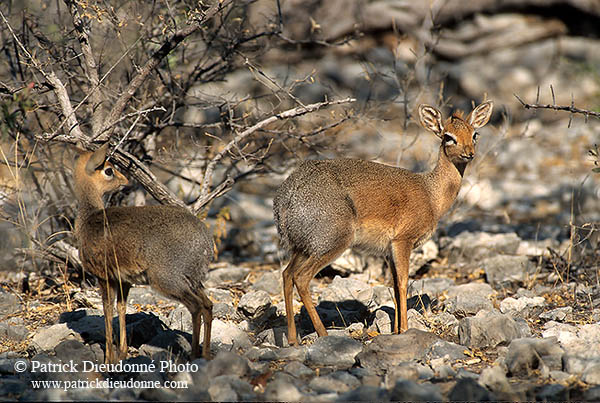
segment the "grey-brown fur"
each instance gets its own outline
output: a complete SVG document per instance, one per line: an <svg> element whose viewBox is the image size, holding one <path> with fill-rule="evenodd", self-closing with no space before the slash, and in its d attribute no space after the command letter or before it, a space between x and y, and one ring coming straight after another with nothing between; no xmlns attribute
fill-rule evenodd
<svg viewBox="0 0 600 403"><path fill-rule="evenodd" d="M443 121L438 109L421 104L419 114L422 125L442 139L436 167L432 171L424 173L414 173L405 169L357 159L340 159L304 162L282 183L274 199L274 216L283 247L290 252L290 261L283 273L283 284L290 345L297 343L292 299L294 285L320 337L327 334L310 297L309 283L316 273L351 247L359 248L371 253L388 257L392 267L396 309L395 332L407 330L406 297L410 251L424 242L432 235L440 218L452 205L458 193L465 167L474 158L476 137L474 130L485 125L489 120L493 106L492 101L481 103L466 119L460 112Z"/></svg>
<svg viewBox="0 0 600 403"><path fill-rule="evenodd" d="M93 153L84 153L79 157L75 167L75 188L79 204L79 209L75 227L75 233L79 246L79 252L85 270L98 278L103 301L106 327L106 362L114 362L116 357L112 343L112 309L116 296L121 333L118 359L126 358L127 344L125 337L125 307L128 291L132 284L148 284L164 295L181 302L190 310L193 320L193 356L199 355L199 334L201 319L204 319L205 329L203 354L207 358L209 354L212 313L212 304L204 292L202 282L207 273L208 265L213 258L214 246L211 235L203 222L183 208L170 206L119 207L103 208L102 195L115 190L128 182L110 163L105 162L106 146Z"/></svg>
<svg viewBox="0 0 600 403"><path fill-rule="evenodd" d="M359 235L360 229L354 224L359 215L354 201L364 192L374 192L379 188L390 202L398 206L397 214L405 214L403 221L408 224L414 216L408 213L417 209L427 211L432 225L435 218L434 210L430 200L415 200L401 190L408 186L421 185L423 194L427 191L425 185L426 180L424 176L404 169L357 159L336 159L332 160L311 160L303 162L281 185L274 200L274 211L276 223L284 249L297 250L309 255L322 256L337 246L341 237L351 237L350 247L355 247L376 255L389 255L389 240L382 239L382 242L366 242Z"/></svg>

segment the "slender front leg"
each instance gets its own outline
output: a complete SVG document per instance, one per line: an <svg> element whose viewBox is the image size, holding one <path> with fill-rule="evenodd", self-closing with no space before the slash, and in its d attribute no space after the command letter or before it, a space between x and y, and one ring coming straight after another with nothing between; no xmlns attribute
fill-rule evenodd
<svg viewBox="0 0 600 403"><path fill-rule="evenodd" d="M392 276L393 282L394 300L395 310L394 308L393 329L393 333L398 335L399 331L400 315L398 302L400 301L400 294L398 290L398 280L397 275L396 268L393 257L388 259L387 260L387 264Z"/></svg>
<svg viewBox="0 0 600 403"><path fill-rule="evenodd" d="M411 243L404 241L393 241L392 246L393 263L392 271L394 282L395 306L395 314L394 333L404 332L408 329L407 312L407 292L408 286L409 260L411 249ZM398 324L400 324L400 328L398 330Z"/></svg>
<svg viewBox="0 0 600 403"><path fill-rule="evenodd" d="M126 359L128 350L126 334L126 304L129 291L130 291L131 285L127 283L122 283L117 286L117 310L119 318L119 350L118 359L121 360Z"/></svg>
<svg viewBox="0 0 600 403"><path fill-rule="evenodd" d="M113 342L113 330L112 325L114 297L115 295L113 285L107 282L107 280L99 279L99 286L102 299L105 323L105 363L116 363L116 354Z"/></svg>

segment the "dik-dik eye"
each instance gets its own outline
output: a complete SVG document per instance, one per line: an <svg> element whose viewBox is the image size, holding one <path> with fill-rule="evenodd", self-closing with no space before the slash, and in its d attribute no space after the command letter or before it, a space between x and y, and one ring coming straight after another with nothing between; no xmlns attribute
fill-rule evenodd
<svg viewBox="0 0 600 403"><path fill-rule="evenodd" d="M114 175L114 171L111 167L107 167L103 169L102 173L106 179L111 179Z"/></svg>
<svg viewBox="0 0 600 403"><path fill-rule="evenodd" d="M473 135L473 142L477 142L478 138L479 138L479 134L478 132L474 132Z"/></svg>
<svg viewBox="0 0 600 403"><path fill-rule="evenodd" d="M446 132L444 135L444 143L447 145L453 145L457 144L457 141L456 136L449 132Z"/></svg>

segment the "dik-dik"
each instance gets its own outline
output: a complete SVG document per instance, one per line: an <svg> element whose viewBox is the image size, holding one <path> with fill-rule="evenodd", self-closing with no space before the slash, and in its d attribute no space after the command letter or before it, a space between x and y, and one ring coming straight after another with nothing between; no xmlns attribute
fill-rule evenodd
<svg viewBox="0 0 600 403"><path fill-rule="evenodd" d="M274 216L283 246L291 253L290 262L283 272L283 286L288 328L288 340L291 345L298 344L292 301L294 284L319 337L328 334L317 313L309 292L309 283L319 271L337 258L348 248L356 248L387 258L393 275L395 306L394 332L405 331L407 327L407 290L410 254L412 249L421 245L432 235L441 216L450 208L458 194L465 168L474 157L477 134L475 130L484 126L490 119L494 103L487 101L476 107L466 118L459 111L443 122L440 110L428 105L419 106L419 116L422 126L442 139L437 164L431 172L414 173L409 170L357 159L310 160L303 163L281 184L274 200Z"/></svg>
<svg viewBox="0 0 600 403"><path fill-rule="evenodd" d="M107 161L108 143L96 151L81 154L76 163L74 173L74 186L79 205L75 228L75 233L79 246L79 254L85 270L97 277L103 304L106 337L105 362L110 363L126 358L127 348L125 315L127 297L132 284L148 284L164 295L184 304L191 312L193 325L192 356L199 357L199 336L202 318L204 322L203 357L209 357L212 316L212 303L203 290L202 281L206 274L214 252L213 240L204 223L183 208L171 206L117 207L104 208L102 196L116 190L128 183L127 179ZM115 295L119 320L120 340L117 358L113 342L112 320Z"/></svg>

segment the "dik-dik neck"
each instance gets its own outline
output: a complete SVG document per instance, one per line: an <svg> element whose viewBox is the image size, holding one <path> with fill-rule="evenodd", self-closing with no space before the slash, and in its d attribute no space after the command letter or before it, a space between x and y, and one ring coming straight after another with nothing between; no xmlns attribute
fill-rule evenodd
<svg viewBox="0 0 600 403"><path fill-rule="evenodd" d="M104 208L104 204L101 195L96 192L92 186L86 186L86 183L77 183L75 187L75 192L78 203L78 207L76 225L76 231L79 232L81 225L93 212Z"/></svg>
<svg viewBox="0 0 600 403"><path fill-rule="evenodd" d="M426 182L435 205L438 219L447 212L454 202L459 192L463 176L467 163L454 164L448 157L445 152L443 144L442 144L439 151L437 164L433 170L426 174Z"/></svg>

